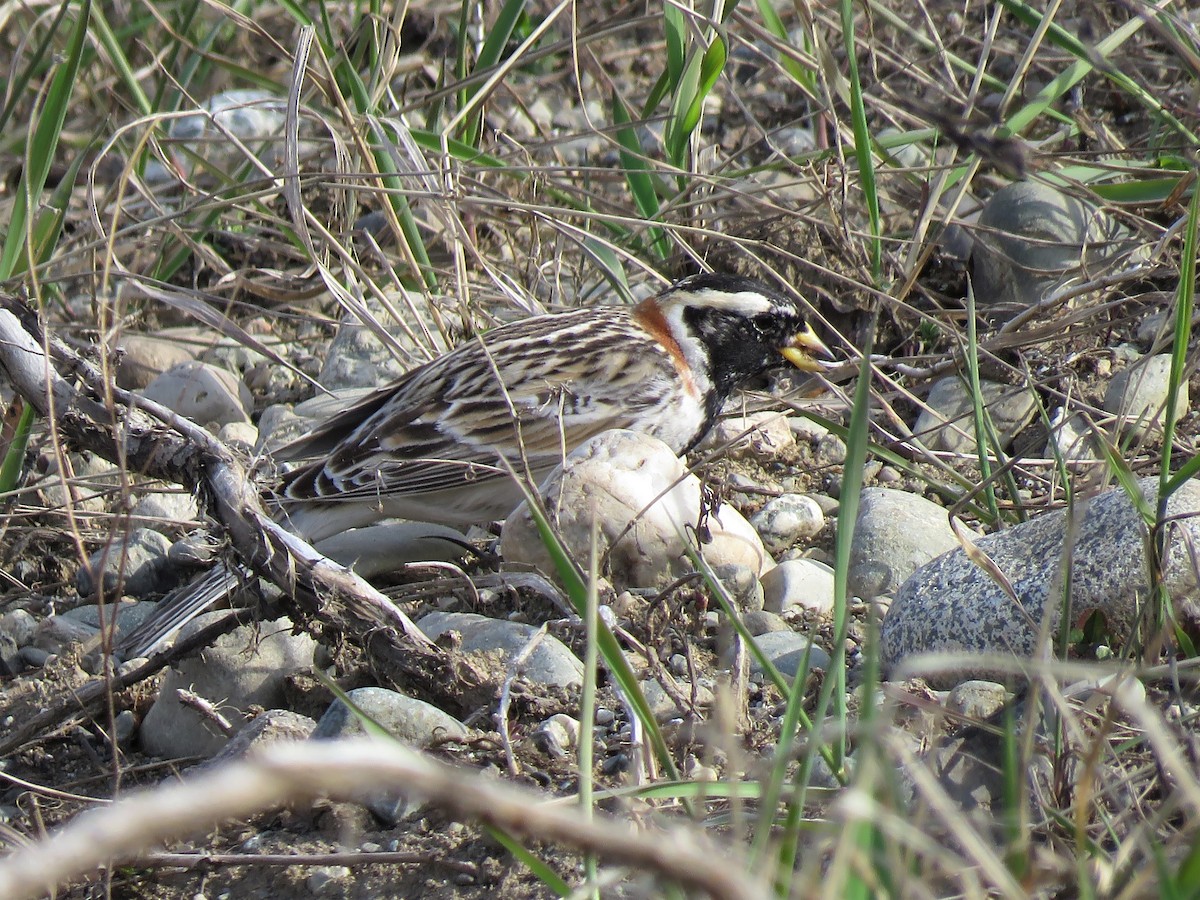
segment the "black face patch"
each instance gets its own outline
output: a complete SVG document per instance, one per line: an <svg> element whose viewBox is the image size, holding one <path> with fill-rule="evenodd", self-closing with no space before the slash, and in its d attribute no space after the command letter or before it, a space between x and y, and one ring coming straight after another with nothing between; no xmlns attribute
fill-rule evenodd
<svg viewBox="0 0 1200 900"><path fill-rule="evenodd" d="M702 305L686 306L683 311L683 323L707 348L712 370L710 375L721 399L746 380L770 368L785 363L779 351L789 344L795 335L806 328L805 320L796 308L781 298L771 311L748 316L726 309Z"/></svg>

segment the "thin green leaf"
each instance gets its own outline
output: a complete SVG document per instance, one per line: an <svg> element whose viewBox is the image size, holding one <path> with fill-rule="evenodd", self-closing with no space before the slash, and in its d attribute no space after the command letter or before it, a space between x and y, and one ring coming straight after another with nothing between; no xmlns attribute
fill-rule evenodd
<svg viewBox="0 0 1200 900"><path fill-rule="evenodd" d="M652 221L658 218L660 210L657 192L647 159L641 147L624 102L614 90L612 98L612 112L614 124L618 126L615 133L620 148L619 155L626 181L639 212L644 219ZM650 245L660 259L665 258L670 250L670 240L658 225L650 228Z"/></svg>
<svg viewBox="0 0 1200 900"><path fill-rule="evenodd" d="M882 229L871 138L868 126L861 81L858 68L854 21L853 0L841 0L840 5L843 40L846 51L853 131L855 139L856 157L864 200L866 204L871 232L869 244L872 276L878 285L882 277Z"/></svg>
<svg viewBox="0 0 1200 900"><path fill-rule="evenodd" d="M91 0L85 0L80 6L67 50L52 78L43 103L37 114L36 125L27 146L26 159L10 215L9 228L0 257L0 281L9 278L15 270L19 255L28 249L26 245L30 227L29 216L31 206L40 197L55 156L67 110L70 104L90 21Z"/></svg>
<svg viewBox="0 0 1200 900"><path fill-rule="evenodd" d="M1200 191L1193 191L1186 224L1175 307L1174 334L1167 396L1163 414L1163 446L1160 467L1159 509L1164 512L1166 500L1172 492L1171 463L1177 419L1177 405L1180 393L1186 384L1186 367L1191 334L1195 295L1196 257L1198 246L1198 224L1200 220Z"/></svg>

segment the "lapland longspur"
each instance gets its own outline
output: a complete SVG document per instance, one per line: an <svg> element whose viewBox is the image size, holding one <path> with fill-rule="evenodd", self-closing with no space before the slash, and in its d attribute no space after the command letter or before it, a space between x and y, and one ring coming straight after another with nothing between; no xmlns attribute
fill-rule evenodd
<svg viewBox="0 0 1200 900"><path fill-rule="evenodd" d="M651 434L682 455L703 438L730 394L753 376L786 359L802 369L816 370L829 353L793 302L750 278L704 274L687 278L635 306L587 308L521 320L484 333L376 391L273 455L276 460L311 459L284 476L278 500L282 521L311 541L388 517L466 525L504 517L523 496L499 458L538 480L582 442L605 430L623 428Z"/></svg>
<svg viewBox="0 0 1200 900"><path fill-rule="evenodd" d="M311 542L389 517L450 524L482 523L507 515L523 498L507 466L539 482L566 454L596 434L619 427L656 436L681 455L704 438L728 397L749 379L784 362L815 372L832 356L805 319L798 304L757 281L735 275L701 274L683 279L635 306L587 308L527 318L481 334L374 392L273 454L276 460L303 460L282 478L274 499L280 522ZM197 598L181 602L189 617L210 601ZM149 631L138 629L134 644Z"/></svg>

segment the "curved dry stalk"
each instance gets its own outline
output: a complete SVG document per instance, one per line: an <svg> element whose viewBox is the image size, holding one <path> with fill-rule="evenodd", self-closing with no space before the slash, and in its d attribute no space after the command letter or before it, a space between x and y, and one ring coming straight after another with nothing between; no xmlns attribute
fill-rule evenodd
<svg viewBox="0 0 1200 900"><path fill-rule="evenodd" d="M129 795L109 806L84 812L56 833L0 860L0 895L14 900L37 897L107 866L134 860L165 842L210 829L218 823L325 796L353 799L382 790L401 790L406 795L420 796L453 817L493 826L511 834L566 845L622 863L647 869L683 886L689 895L694 891L725 900L749 900L768 896L763 885L755 881L732 848L714 849L697 830L677 829L657 834L653 840L625 823L605 818L587 818L576 808L548 804L536 794L497 783L494 779L432 760L409 748L375 739L356 739L344 741L312 741L266 748L255 758L216 768L187 781Z"/></svg>

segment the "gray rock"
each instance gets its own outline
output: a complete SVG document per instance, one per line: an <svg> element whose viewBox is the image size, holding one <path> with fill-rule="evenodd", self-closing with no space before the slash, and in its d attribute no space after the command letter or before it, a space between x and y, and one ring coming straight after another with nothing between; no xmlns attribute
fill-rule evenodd
<svg viewBox="0 0 1200 900"><path fill-rule="evenodd" d="M1062 559L1067 526L1066 510L1041 515L977 541L977 548L993 560L1021 600L1021 607L960 549L949 552L912 574L896 595L880 631L884 668L892 672L910 655L931 652L962 652L962 665L929 678L934 686L949 686L973 678L1003 681L1007 673L994 671L973 660L978 653L1013 654L1020 659L1033 657L1040 622L1047 616L1052 634L1059 624ZM1128 638L1148 589L1143 522L1123 490L1116 488L1075 504L1076 525L1072 551L1070 622L1079 622L1094 610L1104 614L1110 634L1119 643ZM1194 480L1184 484L1168 501L1167 514L1173 520L1164 567L1164 584L1177 606L1196 603L1197 576L1188 548L1200 542L1200 483ZM1157 489L1157 479L1142 479L1140 489L1150 497Z"/></svg>
<svg viewBox="0 0 1200 900"><path fill-rule="evenodd" d="M125 594L139 597L168 590L174 584L174 576L169 570L167 559L170 542L163 534L146 528L137 528L123 539L118 539L89 557L87 565L80 567L76 577L76 588L81 596L88 597L96 593L98 572L100 585L106 595L119 590Z"/></svg>
<svg viewBox="0 0 1200 900"><path fill-rule="evenodd" d="M131 521L134 525L165 533L178 533L179 529L195 523L199 516L199 510L195 496L180 489L143 493L132 510Z"/></svg>
<svg viewBox="0 0 1200 900"><path fill-rule="evenodd" d="M213 755L225 745L227 739L197 712L182 705L177 694L178 689L186 689L215 704L238 731L246 725L242 714L252 706L269 708L282 706L284 681L292 673L311 666L315 643L309 635L291 633L292 625L285 617L275 621L242 626L220 637L209 647L179 662L168 671L161 684L159 695L143 721L141 739L143 749L152 755L167 758ZM181 639L222 616L224 612L213 612L200 615L180 631Z"/></svg>
<svg viewBox="0 0 1200 900"><path fill-rule="evenodd" d="M1012 695L1004 685L992 681L972 680L957 685L949 692L945 704L947 710L972 719L986 720L1003 707Z"/></svg>
<svg viewBox="0 0 1200 900"><path fill-rule="evenodd" d="M789 425L789 418L777 412L764 411L720 419L700 446L704 449L727 448L732 456L749 456L761 459L769 459L796 442Z"/></svg>
<svg viewBox="0 0 1200 900"><path fill-rule="evenodd" d="M895 590L918 568L948 550L958 547L958 542L950 527L946 510L930 501L908 492L885 488L863 489L852 543L848 582L850 593L867 600Z"/></svg>
<svg viewBox="0 0 1200 900"><path fill-rule="evenodd" d="M755 642L766 656L785 677L794 679L808 653L808 669L828 670L831 660L827 653L804 636L790 630L764 633L755 637ZM762 670L755 656L751 654L750 665L752 673L762 674Z"/></svg>
<svg viewBox="0 0 1200 900"><path fill-rule="evenodd" d="M317 725L311 718L289 710L271 709L257 715L227 741L224 747L214 756L201 765L205 768L215 768L229 761L245 758L262 749L276 744L306 740Z"/></svg>
<svg viewBox="0 0 1200 900"><path fill-rule="evenodd" d="M30 668L40 668L46 665L54 655L51 651L33 646L26 646L20 650L19 657L19 662ZM20 668L15 671L19 672Z"/></svg>
<svg viewBox="0 0 1200 900"><path fill-rule="evenodd" d="M209 531L197 531L174 542L168 550L168 559L172 565L180 567L200 567L212 564L223 550L223 543Z"/></svg>
<svg viewBox="0 0 1200 900"><path fill-rule="evenodd" d="M358 709L383 728L394 738L412 746L423 748L441 739L466 739L469 730L453 717L432 705L397 692L378 687L365 687L347 691L347 697ZM330 705L317 724L311 736L315 740L328 740L363 735L367 733L361 721L351 708L338 698Z"/></svg>
<svg viewBox="0 0 1200 900"><path fill-rule="evenodd" d="M1088 280L1115 266L1135 248L1127 230L1103 212L1078 199L1066 195L1041 182L1019 182L1004 186L989 199L980 217L972 256L974 289L979 307L1004 317L1040 302L1047 294L1073 280Z"/></svg>
<svg viewBox="0 0 1200 900"><path fill-rule="evenodd" d="M824 467L835 466L844 463L847 455L848 449L844 441L838 436L834 434L827 434L818 441L815 450L816 461L819 466Z"/></svg>
<svg viewBox="0 0 1200 900"><path fill-rule="evenodd" d="M126 709L119 712L114 718L112 735L118 746L127 747L137 731L137 718L132 710Z"/></svg>
<svg viewBox="0 0 1200 900"><path fill-rule="evenodd" d="M238 377L225 370L195 360L174 366L155 378L142 392L145 398L161 404L179 415L203 426L218 426L237 421L249 421L248 411L252 406L252 398L249 391Z"/></svg>
<svg viewBox="0 0 1200 900"><path fill-rule="evenodd" d="M116 604L115 617L117 632L128 631L135 628L154 612L157 604L147 601L131 601L121 600ZM91 604L78 607L61 614L60 618L69 620L92 629L94 633L99 631L102 619L107 624L113 621L114 609L112 604L108 604L102 609L99 605Z"/></svg>
<svg viewBox="0 0 1200 900"><path fill-rule="evenodd" d="M780 614L793 607L798 607L821 614L829 613L834 607L834 572L829 567L814 560L801 558L784 560L778 566L761 576L765 600L764 607L767 611Z"/></svg>
<svg viewBox="0 0 1200 900"><path fill-rule="evenodd" d="M67 473L60 470L57 454L46 454L38 459L38 467L45 475L39 486L39 492L47 509L61 510L69 506L76 511L99 512L107 511L112 498L120 495L122 480L118 471L112 464L91 453L72 453L68 454L69 468L71 479L69 487L63 482Z"/></svg>
<svg viewBox="0 0 1200 900"><path fill-rule="evenodd" d="M680 717L693 711L693 703L694 709L700 711L710 708L714 700L713 692L703 684L692 685L689 681L677 679L674 686L678 696L685 700L683 709L657 679L650 678L641 682L642 693L659 723Z"/></svg>
<svg viewBox="0 0 1200 900"><path fill-rule="evenodd" d="M226 444L248 453L259 443L258 429L250 422L235 421L227 423L220 428L217 435L219 440Z"/></svg>
<svg viewBox="0 0 1200 900"><path fill-rule="evenodd" d="M945 450L956 453L977 454L973 414L974 399L965 382L956 376L939 379L933 386L926 402L928 408L922 411L914 427L914 435L932 450ZM1014 438L1032 419L1036 413L1035 398L1027 386L1015 386L981 380L980 387L983 403L1003 446L1008 446Z"/></svg>
<svg viewBox="0 0 1200 900"><path fill-rule="evenodd" d="M122 353L117 371L118 386L132 390L144 389L159 375L174 366L195 359L194 347L183 341L148 335L127 333L121 336L118 343Z"/></svg>
<svg viewBox="0 0 1200 900"><path fill-rule="evenodd" d="M1061 408L1055 417L1059 419L1054 425L1045 452L1046 458L1052 458L1056 448L1067 464L1077 464L1104 459L1104 455L1085 416L1078 412L1064 417Z"/></svg>
<svg viewBox="0 0 1200 900"><path fill-rule="evenodd" d="M312 420L298 414L290 404L277 403L267 407L259 417L258 428L259 437L255 449L256 453L268 452L281 446L302 435L314 424Z"/></svg>
<svg viewBox="0 0 1200 900"><path fill-rule="evenodd" d="M466 738L469 732L465 726L453 717L432 705L383 688L366 687L348 691L347 697L360 711L390 734L393 738L413 747L424 748L439 740ZM317 724L311 736L313 740L331 740L368 734L358 715L340 699L333 702ZM360 797L359 801L385 822L394 823L420 809L421 802L410 800L400 791L381 789Z"/></svg>
<svg viewBox="0 0 1200 900"><path fill-rule="evenodd" d="M560 713L551 716L540 724L533 734L534 741L543 752L555 758L561 758L577 746L580 732L580 722L572 717Z"/></svg>
<svg viewBox="0 0 1200 900"><path fill-rule="evenodd" d="M478 614L433 612L423 618L416 624L432 639L451 631L459 632L462 639L461 649L467 651L494 651L500 653L506 664L523 652L538 629L531 625L489 618ZM523 667L524 676L531 682L562 687L578 687L582 685L583 666L577 657L558 639L548 634L541 637L537 646L528 656Z"/></svg>
<svg viewBox="0 0 1200 900"><path fill-rule="evenodd" d="M743 623L749 631L751 635L755 636L778 631L790 631L789 627L782 617L775 613L760 610L745 613L742 618Z"/></svg>
<svg viewBox="0 0 1200 900"><path fill-rule="evenodd" d="M328 390L339 393L352 388L378 388L429 358L428 347L437 353L449 349L439 338L439 331L430 308L431 300L419 293L395 292L388 297L391 306L403 315L401 319L395 318L378 298L370 297L365 303L368 312L391 338L387 344L374 328L369 327L353 314L345 315L332 342L317 380ZM450 309L439 308L437 314L452 329L461 329L461 319ZM432 340L413 332L410 323L416 316L421 319Z"/></svg>
<svg viewBox="0 0 1200 900"><path fill-rule="evenodd" d="M808 496L799 494L784 494L770 500L749 520L769 551L776 554L785 551L798 542L812 538L819 533L825 524L824 515L818 503Z"/></svg>
<svg viewBox="0 0 1200 900"><path fill-rule="evenodd" d="M345 897L345 883L349 880L352 873L350 867L343 865L324 865L310 867L306 880L306 886L310 894L316 897Z"/></svg>
<svg viewBox="0 0 1200 900"><path fill-rule="evenodd" d="M18 646L25 646L31 642L37 629L38 621L30 612L24 609L15 609L0 615L0 634L6 635Z"/></svg>
<svg viewBox="0 0 1200 900"><path fill-rule="evenodd" d="M1167 401L1170 378L1171 357L1168 353L1147 357L1114 375L1105 394L1104 408L1117 417L1119 427L1123 430L1131 429L1137 432L1160 432L1162 427L1163 413ZM1176 421L1188 412L1189 405L1188 382L1186 377L1181 380L1174 410Z"/></svg>
<svg viewBox="0 0 1200 900"><path fill-rule="evenodd" d="M736 564L724 564L714 568L713 573L718 581L730 595L739 610L746 611L762 609L764 601L763 587L758 578L757 573L748 567Z"/></svg>
<svg viewBox="0 0 1200 900"><path fill-rule="evenodd" d="M25 668L26 664L21 655L21 648L11 635L0 631L0 675L7 678L17 675Z"/></svg>

